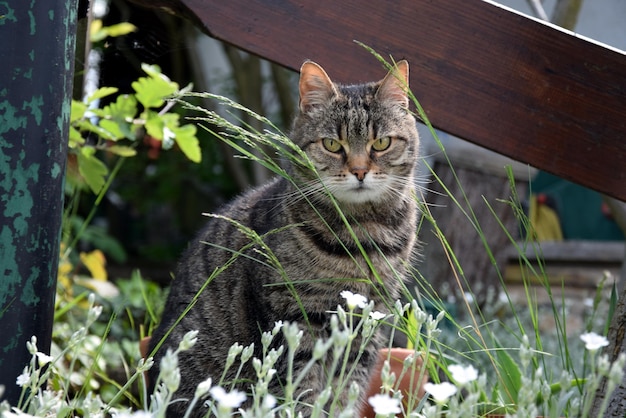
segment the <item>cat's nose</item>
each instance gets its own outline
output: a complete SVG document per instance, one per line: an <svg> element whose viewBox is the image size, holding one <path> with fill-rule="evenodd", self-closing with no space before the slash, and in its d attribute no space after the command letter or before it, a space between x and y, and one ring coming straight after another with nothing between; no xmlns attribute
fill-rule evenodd
<svg viewBox="0 0 626 418"><path fill-rule="evenodd" d="M359 181L363 181L365 177L368 172L368 169L366 168L360 168L356 167L358 168L352 168L350 171L352 174L356 176Z"/></svg>

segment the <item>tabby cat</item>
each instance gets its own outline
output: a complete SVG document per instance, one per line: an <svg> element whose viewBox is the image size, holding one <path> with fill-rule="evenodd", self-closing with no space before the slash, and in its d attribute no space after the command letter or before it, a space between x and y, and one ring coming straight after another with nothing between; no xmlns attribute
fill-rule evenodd
<svg viewBox="0 0 626 418"><path fill-rule="evenodd" d="M400 61L382 81L367 84L341 85L333 83L323 69L314 62L308 61L302 65L299 86L299 109L290 137L309 157L318 172L292 164L286 168L294 183L281 177L246 193L221 209L219 217L212 217L184 254L178 266L160 326L152 337L152 348L174 327L155 357L156 365L168 347L175 348L188 330L199 330L198 342L192 350L182 353L179 359L182 377L176 397L189 400L193 397L197 384L212 375L214 382L221 377L229 347L236 342L245 346L253 342L259 349L261 332L271 330L277 320L296 322L305 333L295 358L294 375L311 359L314 340L329 337L330 312L346 302L339 294L345 289L360 294L375 302L374 309L383 312L398 298L406 263L412 255L416 232L416 206L413 195L413 173L418 153L419 142L415 119L408 110L408 62ZM362 355L357 356L358 342L350 356L358 362L351 379L357 382L364 398L369 373L377 358L377 350L384 342L382 335L377 335ZM224 218L233 219L258 233L279 260L291 284L285 286L285 277L266 264L262 264L249 239L234 223ZM303 404L312 403L327 381L322 364L310 371L297 391ZM236 251L245 248L244 254L210 282L193 307L179 323L175 323L214 270L228 262ZM286 374L286 361L278 362L274 388L269 388L280 400L281 384ZM249 381L255 381L255 371L250 366L243 371L238 389L249 392ZM181 400L169 408L169 416L182 416L189 403ZM362 254L365 250L382 281L375 276ZM206 406L199 405L194 411L195 417L207 414ZM155 382L158 372L155 366L150 373L150 381ZM329 194L333 196L345 217L341 217ZM357 236L362 248L358 247L349 230ZM310 415L310 409L302 408L303 416ZM276 345L283 344L278 333ZM294 288L300 300L294 300Z"/></svg>

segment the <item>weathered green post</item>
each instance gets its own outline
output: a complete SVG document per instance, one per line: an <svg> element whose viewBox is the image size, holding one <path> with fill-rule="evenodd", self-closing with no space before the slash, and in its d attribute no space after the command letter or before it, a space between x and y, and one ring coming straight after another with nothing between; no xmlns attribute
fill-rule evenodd
<svg viewBox="0 0 626 418"><path fill-rule="evenodd" d="M63 198L63 189L76 38L77 0L0 0L0 117L0 371L0 384L5 386L5 399L15 406L21 390L16 384L16 379L31 359L24 342L37 335L39 351L49 351L51 337Z"/></svg>

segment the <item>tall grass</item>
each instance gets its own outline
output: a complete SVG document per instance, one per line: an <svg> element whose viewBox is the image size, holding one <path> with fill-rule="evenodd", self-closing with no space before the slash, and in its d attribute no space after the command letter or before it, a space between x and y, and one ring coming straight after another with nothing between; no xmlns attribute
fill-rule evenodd
<svg viewBox="0 0 626 418"><path fill-rule="evenodd" d="M274 378L273 365L280 359L291 364L302 333L294 324L277 323L273 330L263 335L263 357L254 359L251 346L234 345L227 360L230 368L254 367L258 376L252 395L240 393L216 375L199 386L192 403L206 402L209 416L230 417L249 395L253 399L238 414L245 417L290 417L305 409L314 417L323 417L329 404L332 416L354 416L359 392L365 389L347 385L353 370L347 360L350 345L358 335L366 343L378 328L384 326L391 336L403 335L415 352L406 363L402 373L410 373L419 357L423 362L418 381L427 373L432 381L428 398L410 397L402 402L397 386L402 376L390 375L388 360L382 370L383 386L375 404L380 416L393 416L398 409L408 416L437 417L473 417L495 412L522 417L543 415L548 417L585 416L600 378L608 375L611 381L618 381L625 359L609 365L596 348L585 348L584 342L568 333L562 290L552 288L543 264L540 244L529 239L521 242L509 233L486 200L485 207L519 253L519 262L522 267L526 304L521 306L514 303L479 220L462 187L456 196L431 167L430 175L442 188L476 231L486 255L492 260L504 297L496 295L484 310L465 293L469 285L464 271L439 225L441 221L434 217L419 188L414 197L421 210L420 227L434 231L452 267L459 290L465 297L452 315L445 300L421 273L418 266L409 266L410 278L405 284L402 300L390 302L391 316L381 317L372 311L373 304L351 304L349 298L332 313L332 331L330 339L318 341L312 358L302 374L289 373L284 393L268 393L269 382ZM195 345L195 333L188 334L177 350L168 353L160 364L161 373L154 393L148 395L143 373L153 364L150 359L140 359L136 351L125 358L126 382L113 385L116 389L103 400L96 383L83 392L73 377L79 376L82 382L95 376L111 382L94 364L107 361L107 338L116 318L98 319L101 312L92 295L85 305L84 294L68 296L69 302L60 306L64 314L81 308L86 322L76 328L68 343L51 357L37 351L36 341L28 341L27 348L34 357L16 383L23 387L23 396L16 405L0 404L1 416L100 416L105 413L120 416L162 416L180 382L176 354ZM250 159L298 186L283 168L282 160L305 167L315 173L315 168L305 153L267 119L226 98L206 93L189 93L176 99L197 116L192 119L243 157ZM344 376L345 386L333 387L331 379L312 405L301 405L297 389L308 369L329 353L334 360L330 375ZM549 296L555 333L547 337L541 330L539 308L535 301L536 282ZM289 280L276 257L256 232L236 224L260 249L259 262L269 263ZM504 201L516 215L524 230L533 231L515 188L515 179L508 169L512 195ZM607 328L593 319L605 294L599 289L586 331L606 334ZM449 165L453 166L426 115L414 95L408 91L419 117L430 129ZM221 104L228 117L192 104L198 98L213 100ZM241 124L238 112L243 112L263 123L263 131ZM157 316L154 299L144 295L150 330ZM278 333L284 333L286 345L274 350L269 344ZM362 254L377 281L376 268L353 233ZM349 392L348 404L340 407L335 401L340 391ZM470 380L460 377L457 370L478 371ZM337 211L348 228L351 224L333 199ZM232 249L231 263L243 254L241 249ZM98 347L85 349L96 332ZM530 247L539 265L534 265L527 256ZM455 385L449 393L442 393L448 380ZM85 351L93 356L91 364L81 356ZM207 280L207 284L224 269L226 264ZM375 54L388 69L393 65ZM510 313L507 318L498 314L501 308ZM462 184L453 169L455 182ZM292 287L295 301L299 297ZM427 313L434 306L435 314Z"/></svg>

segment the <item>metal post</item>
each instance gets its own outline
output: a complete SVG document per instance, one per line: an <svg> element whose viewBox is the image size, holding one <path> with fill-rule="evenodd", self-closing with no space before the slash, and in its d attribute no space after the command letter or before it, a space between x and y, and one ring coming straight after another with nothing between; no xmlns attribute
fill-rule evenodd
<svg viewBox="0 0 626 418"><path fill-rule="evenodd" d="M34 334L37 338L40 351L47 352L50 348L63 202L63 187L67 149L67 140L73 76L76 34L77 0L56 0L0 1L0 61L2 68L0 72L0 371L0 384L5 386L5 399L15 406L22 388L16 386L16 379L30 360L25 344Z"/></svg>

